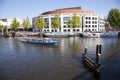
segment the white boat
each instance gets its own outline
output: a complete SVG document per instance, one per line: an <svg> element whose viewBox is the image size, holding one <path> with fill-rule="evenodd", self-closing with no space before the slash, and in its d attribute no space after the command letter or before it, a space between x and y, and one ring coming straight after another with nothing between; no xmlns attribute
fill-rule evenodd
<svg viewBox="0 0 120 80"><path fill-rule="evenodd" d="M44 33L43 36L46 37L69 37L69 34L67 33L53 32L49 33Z"/></svg>
<svg viewBox="0 0 120 80"><path fill-rule="evenodd" d="M18 39L22 42L31 43L38 44L51 45L57 45L58 41L54 40L53 40L50 38L41 38L29 37L19 37Z"/></svg>
<svg viewBox="0 0 120 80"><path fill-rule="evenodd" d="M26 36L31 37L36 36L40 36L41 35L40 32L16 32L16 36L18 37L22 37Z"/></svg>
<svg viewBox="0 0 120 80"><path fill-rule="evenodd" d="M106 33L105 31L105 33L95 32L87 32L79 33L80 37L85 37L94 38L98 37L96 38L101 37L118 37L119 32L115 31L117 32L110 32Z"/></svg>
<svg viewBox="0 0 120 80"><path fill-rule="evenodd" d="M79 36L82 37L95 38L99 38L101 33L94 33L86 32L82 32L84 33L79 33Z"/></svg>

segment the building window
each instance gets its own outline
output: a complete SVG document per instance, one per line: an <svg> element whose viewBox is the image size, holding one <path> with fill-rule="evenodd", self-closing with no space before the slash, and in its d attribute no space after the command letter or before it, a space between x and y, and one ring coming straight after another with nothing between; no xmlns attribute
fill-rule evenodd
<svg viewBox="0 0 120 80"><path fill-rule="evenodd" d="M91 19L89 16L89 21Z"/></svg>
<svg viewBox="0 0 120 80"><path fill-rule="evenodd" d="M67 23L70 18L71 17L63 17L63 23L66 24L66 21Z"/></svg>
<svg viewBox="0 0 120 80"><path fill-rule="evenodd" d="M66 28L66 25L62 26L65 28Z"/></svg>
<svg viewBox="0 0 120 80"><path fill-rule="evenodd" d="M66 32L66 29L63 31Z"/></svg>
<svg viewBox="0 0 120 80"><path fill-rule="evenodd" d="M57 30L54 31L57 32Z"/></svg>
<svg viewBox="0 0 120 80"><path fill-rule="evenodd" d="M68 32L70 32L70 29L68 29Z"/></svg>
<svg viewBox="0 0 120 80"><path fill-rule="evenodd" d="M47 23L49 23L49 18L45 18L44 21Z"/></svg>
<svg viewBox="0 0 120 80"><path fill-rule="evenodd" d="M73 33L74 32L77 30L73 29Z"/></svg>
<svg viewBox="0 0 120 80"><path fill-rule="evenodd" d="M91 23L89 20L89 25Z"/></svg>
<svg viewBox="0 0 120 80"><path fill-rule="evenodd" d="M54 32L54 30L51 31Z"/></svg>

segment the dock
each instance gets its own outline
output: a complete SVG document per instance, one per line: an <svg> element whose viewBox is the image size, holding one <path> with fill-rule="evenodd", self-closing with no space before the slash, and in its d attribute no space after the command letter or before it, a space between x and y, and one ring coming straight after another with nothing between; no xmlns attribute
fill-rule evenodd
<svg viewBox="0 0 120 80"><path fill-rule="evenodd" d="M84 49L84 53L82 54L83 56L83 63L86 68L93 72L97 74L100 74L101 60L101 54L102 46L103 45L100 44L96 45L96 59L94 60L90 58L87 54L88 54L88 49L86 48Z"/></svg>

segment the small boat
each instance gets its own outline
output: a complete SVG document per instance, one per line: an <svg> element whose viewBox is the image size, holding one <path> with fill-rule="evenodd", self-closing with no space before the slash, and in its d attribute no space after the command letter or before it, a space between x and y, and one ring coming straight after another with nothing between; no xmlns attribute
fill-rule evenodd
<svg viewBox="0 0 120 80"><path fill-rule="evenodd" d="M82 32L84 33L79 33L80 38L81 37L94 38L99 38L100 37L100 33L96 33L88 32Z"/></svg>
<svg viewBox="0 0 120 80"><path fill-rule="evenodd" d="M58 41L53 40L50 38L40 38L28 37L20 37L18 38L21 42L32 43L37 44L50 45L57 45Z"/></svg>

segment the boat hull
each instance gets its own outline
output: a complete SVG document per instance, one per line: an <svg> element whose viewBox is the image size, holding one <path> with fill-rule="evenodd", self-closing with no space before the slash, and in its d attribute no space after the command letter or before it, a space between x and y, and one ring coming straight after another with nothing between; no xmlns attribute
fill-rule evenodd
<svg viewBox="0 0 120 80"><path fill-rule="evenodd" d="M80 38L81 37L92 38L99 38L100 37L100 33L79 33Z"/></svg>
<svg viewBox="0 0 120 80"><path fill-rule="evenodd" d="M119 32L114 32L110 33L102 33L101 32L100 37L118 37Z"/></svg>
<svg viewBox="0 0 120 80"><path fill-rule="evenodd" d="M44 33L43 36L46 37L69 37L68 33Z"/></svg>
<svg viewBox="0 0 120 80"><path fill-rule="evenodd" d="M49 45L57 45L58 41L55 41L47 38L45 39L41 39L35 38L37 39L27 38L21 38L20 41L23 42L36 44Z"/></svg>

